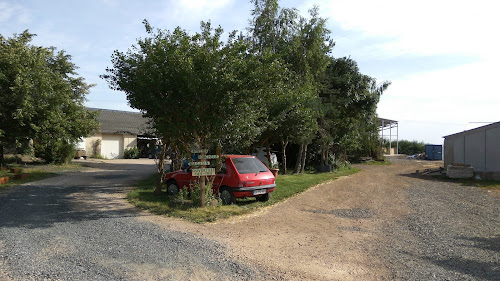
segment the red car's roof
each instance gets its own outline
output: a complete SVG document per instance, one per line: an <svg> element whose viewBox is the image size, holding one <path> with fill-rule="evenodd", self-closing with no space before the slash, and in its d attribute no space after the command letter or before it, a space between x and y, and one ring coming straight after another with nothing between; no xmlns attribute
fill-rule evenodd
<svg viewBox="0 0 500 281"><path fill-rule="evenodd" d="M222 155L222 157L227 158L237 158L250 157L254 157L256 156L248 155Z"/></svg>

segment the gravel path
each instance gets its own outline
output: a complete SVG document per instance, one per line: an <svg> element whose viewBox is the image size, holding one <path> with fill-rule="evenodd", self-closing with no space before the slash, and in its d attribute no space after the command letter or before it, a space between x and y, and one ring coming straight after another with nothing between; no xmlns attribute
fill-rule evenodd
<svg viewBox="0 0 500 281"><path fill-rule="evenodd" d="M395 224L385 225L384 234L388 236L385 244L386 258L392 270L391 278L409 280L500 280L500 198L496 192L490 192L477 188L439 181L431 178L414 178L408 177L411 183L406 191L407 203L411 210L401 221Z"/></svg>
<svg viewBox="0 0 500 281"><path fill-rule="evenodd" d="M155 168L152 161L138 160L131 164L126 161L111 161L92 165L98 168L90 168L83 172L66 174L61 176L21 186L0 194L0 280L188 280L230 280L263 279L264 275L250 267L233 261L226 255L224 247L213 241L180 231L162 228L141 218L148 215L133 208L123 200L123 190L136 180L154 172Z"/></svg>
<svg viewBox="0 0 500 281"><path fill-rule="evenodd" d="M85 172L75 173L22 186L0 194L0 280L240 280L244 279L324 280L500 280L500 193L411 175L414 171L437 166L439 162L392 160L395 164L388 166L360 166L363 172L318 186L278 204L248 215L209 224L199 225L164 217L150 215L134 208L123 199L123 191L136 179L154 171L153 163L129 164L123 162L101 163Z"/></svg>
<svg viewBox="0 0 500 281"><path fill-rule="evenodd" d="M440 166L443 162L436 162L394 159L391 166L376 166L360 165L362 172L318 186L278 204L250 215L204 225L195 225L172 221L167 218L154 218L157 224L197 233L226 245L238 259L262 268L285 280L500 280L500 193L431 179L413 177L411 172Z"/></svg>

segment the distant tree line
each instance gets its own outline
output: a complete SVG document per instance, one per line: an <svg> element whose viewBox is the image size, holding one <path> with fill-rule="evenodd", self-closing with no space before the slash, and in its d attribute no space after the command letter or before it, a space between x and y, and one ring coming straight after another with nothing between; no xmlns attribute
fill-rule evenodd
<svg viewBox="0 0 500 281"><path fill-rule="evenodd" d="M393 141L392 140L391 145L393 148L398 147L398 153L401 154L411 155L423 153L425 152L425 143L421 141L417 141L399 140L399 145L397 141ZM387 140L384 145L388 150L389 147L389 143Z"/></svg>

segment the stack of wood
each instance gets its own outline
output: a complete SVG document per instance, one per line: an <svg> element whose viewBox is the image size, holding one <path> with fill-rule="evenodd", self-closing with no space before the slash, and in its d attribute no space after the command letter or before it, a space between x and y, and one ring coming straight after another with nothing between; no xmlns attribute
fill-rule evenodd
<svg viewBox="0 0 500 281"><path fill-rule="evenodd" d="M453 163L449 165L448 164L446 174L448 178L472 178L473 176L473 167L467 164L463 164Z"/></svg>

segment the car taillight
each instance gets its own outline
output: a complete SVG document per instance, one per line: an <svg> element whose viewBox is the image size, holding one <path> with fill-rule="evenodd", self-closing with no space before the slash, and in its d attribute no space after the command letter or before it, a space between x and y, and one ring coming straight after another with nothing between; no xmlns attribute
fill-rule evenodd
<svg viewBox="0 0 500 281"><path fill-rule="evenodd" d="M238 183L238 187L246 187L251 186L256 182L252 181L243 181Z"/></svg>

